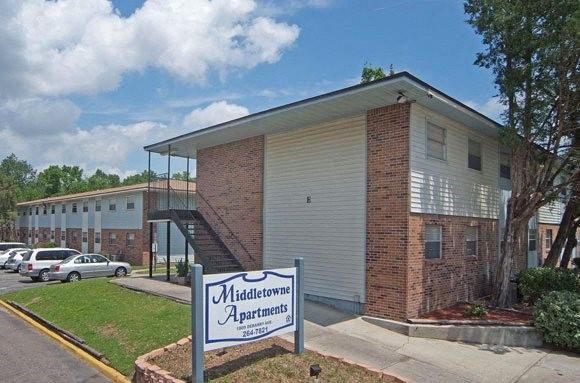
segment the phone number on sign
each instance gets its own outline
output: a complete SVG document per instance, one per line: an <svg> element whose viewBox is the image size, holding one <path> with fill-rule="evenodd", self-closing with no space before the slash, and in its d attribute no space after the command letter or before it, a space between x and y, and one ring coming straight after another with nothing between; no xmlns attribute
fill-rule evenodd
<svg viewBox="0 0 580 383"><path fill-rule="evenodd" d="M257 328L246 330L245 329L242 333L242 337L245 338L260 335L264 334L268 331L268 327L266 326L264 327Z"/></svg>

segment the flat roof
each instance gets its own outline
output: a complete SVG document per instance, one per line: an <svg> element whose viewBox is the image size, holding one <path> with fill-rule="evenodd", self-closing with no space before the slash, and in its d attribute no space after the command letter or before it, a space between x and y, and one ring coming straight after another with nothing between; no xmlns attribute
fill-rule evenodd
<svg viewBox="0 0 580 383"><path fill-rule="evenodd" d="M496 135L502 125L463 103L428 84L408 72L400 72L385 78L364 84L359 84L259 112L243 117L204 128L149 145L145 146L144 150L165 155L171 150L171 155L185 157L196 158L196 150L255 136L280 132L353 115L371 109L396 103L397 97L402 94L410 100L490 135Z"/></svg>
<svg viewBox="0 0 580 383"><path fill-rule="evenodd" d="M129 185L91 191L50 197L46 198L29 201L20 202L16 206L22 206L41 205L81 199L99 196L103 196L123 193L135 191L146 191L148 187L149 183L139 183L137 184ZM179 180L170 180L170 186L175 190L186 191L188 186L188 182ZM167 182L162 180L151 182L151 187L155 189L166 189ZM189 192L195 192L197 183L189 181Z"/></svg>

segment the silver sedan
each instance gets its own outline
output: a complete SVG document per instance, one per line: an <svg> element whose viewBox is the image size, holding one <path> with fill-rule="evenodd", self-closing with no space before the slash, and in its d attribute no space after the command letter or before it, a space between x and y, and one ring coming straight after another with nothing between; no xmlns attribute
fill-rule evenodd
<svg viewBox="0 0 580 383"><path fill-rule="evenodd" d="M77 281L83 278L103 277L110 276L123 277L131 273L131 267L129 263L123 262L114 262L109 260L103 256L98 254L83 254L71 256L56 265L50 266L49 280L59 280L63 282L72 282Z"/></svg>

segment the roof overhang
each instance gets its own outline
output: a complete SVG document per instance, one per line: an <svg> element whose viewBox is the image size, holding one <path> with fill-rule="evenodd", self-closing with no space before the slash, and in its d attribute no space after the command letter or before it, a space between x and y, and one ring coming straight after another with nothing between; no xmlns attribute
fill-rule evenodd
<svg viewBox="0 0 580 383"><path fill-rule="evenodd" d="M440 113L459 122L476 129L487 135L496 136L501 125L466 105L438 90L407 72L401 72L386 78L369 83L357 85L267 110L195 131L144 147L144 150L165 155L170 151L174 156L195 158L197 150L260 135L277 133L362 113L368 110L396 103L399 95L403 94L408 100Z"/></svg>

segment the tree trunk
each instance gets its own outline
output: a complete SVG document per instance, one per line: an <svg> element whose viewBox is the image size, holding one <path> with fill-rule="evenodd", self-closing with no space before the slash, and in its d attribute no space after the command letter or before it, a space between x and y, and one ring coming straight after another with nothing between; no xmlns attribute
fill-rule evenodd
<svg viewBox="0 0 580 383"><path fill-rule="evenodd" d="M573 189L572 194L566 205L559 228L558 232L546 259L544 263L544 267L556 267L558 262L559 257L566 242L572 232L575 239L576 228L577 226L576 221L580 212L580 208L579 204L580 198L580 185L575 185Z"/></svg>
<svg viewBox="0 0 580 383"><path fill-rule="evenodd" d="M568 268L571 257L572 250L577 246L576 232L579 226L575 226L573 229L569 230L569 234L566 243L560 264L560 268Z"/></svg>

